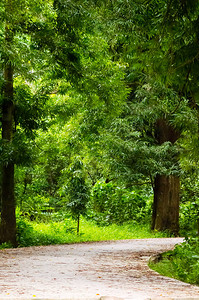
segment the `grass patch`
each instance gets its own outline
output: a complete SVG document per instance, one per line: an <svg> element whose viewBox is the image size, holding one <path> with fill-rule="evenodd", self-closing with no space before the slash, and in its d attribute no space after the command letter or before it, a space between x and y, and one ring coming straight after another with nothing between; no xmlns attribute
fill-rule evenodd
<svg viewBox="0 0 199 300"><path fill-rule="evenodd" d="M174 250L166 253L162 254L162 259L156 263L150 262L149 265L150 268L158 272L159 274L173 278L192 284L199 285L199 237L193 238L187 238L186 241L181 244L176 246Z"/></svg>
<svg viewBox="0 0 199 300"><path fill-rule="evenodd" d="M80 226L80 233L81 234L77 235L76 230L76 222L70 218L68 218L63 221L59 222L41 223L24 220L20 220L18 223L18 236L19 246L46 245L53 244L76 243L80 242L112 240L131 239L151 238L158 237L165 237L165 234L156 232L150 232L149 226L132 223L128 223L120 226L115 224L110 225L102 227L98 226L93 222L82 218Z"/></svg>
<svg viewBox="0 0 199 300"><path fill-rule="evenodd" d="M148 264L151 269L155 271L161 275L172 278L180 280L180 279L173 264L167 254L167 253L164 254L162 254L161 260L157 262L154 262L150 261L149 264ZM170 250L168 253L171 253Z"/></svg>

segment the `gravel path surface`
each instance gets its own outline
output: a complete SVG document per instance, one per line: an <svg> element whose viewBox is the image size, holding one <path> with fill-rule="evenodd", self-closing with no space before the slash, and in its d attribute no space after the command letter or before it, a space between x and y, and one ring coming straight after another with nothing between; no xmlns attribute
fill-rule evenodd
<svg viewBox="0 0 199 300"><path fill-rule="evenodd" d="M161 276L148 268L147 263L150 257L156 254L173 248L176 243L182 242L182 238L163 238L159 239L151 239L133 240L65 245L48 246L0 250L0 299L79 299L90 300L99 299L103 300L120 299L183 299L199 299L199 287L194 286L172 279Z"/></svg>

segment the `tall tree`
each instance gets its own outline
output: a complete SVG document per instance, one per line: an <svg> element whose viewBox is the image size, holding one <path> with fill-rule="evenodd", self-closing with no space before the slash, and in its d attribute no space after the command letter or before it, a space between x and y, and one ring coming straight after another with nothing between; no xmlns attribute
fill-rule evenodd
<svg viewBox="0 0 199 300"><path fill-rule="evenodd" d="M158 4L154 2L149 3L152 6L156 5L157 9L160 13L158 17L154 14L152 17L152 23L159 24L156 28L159 35L155 34L152 39L154 44L157 47L154 54L154 59L162 58L163 67L161 67L159 62L156 66L156 61L153 62L153 69L164 82L168 88L172 88L178 96L178 104L174 108L171 115L157 120L156 127L156 139L158 143L169 142L173 144L188 130L190 123L182 119L179 125L179 114L184 115L183 111L179 110L180 104L184 101L188 111L189 107L193 108L194 96L194 91L197 90L198 75L194 71L196 66L198 65L197 52L193 51L193 44L197 49L198 40L197 36L198 28L197 22L199 5L198 1L163 1ZM161 174L157 174L155 178L153 218L152 229L168 230L176 234L178 233L179 221L179 205L180 183L179 174L173 173L167 175ZM197 122L195 115L194 109L192 112L192 118ZM190 81L195 81L195 87L191 86ZM179 159L179 155L175 160ZM169 102L172 103L172 98ZM198 127L194 125L194 128ZM166 72L164 73L164 68Z"/></svg>
<svg viewBox="0 0 199 300"><path fill-rule="evenodd" d="M4 57L3 72L3 80L4 78L2 101L2 139L3 147L7 147L9 149L11 143L13 139L14 123L14 113L13 76L14 68L13 63L10 59L9 55L9 51L12 51L13 37L13 25L10 17L12 16L14 7L13 6L13 0L7 0L5 3L5 27L4 42L6 46L7 50ZM3 163L2 168L2 198L1 227L1 242L10 242L14 245L16 245L16 224L15 209L14 186L14 162L9 160Z"/></svg>
<svg viewBox="0 0 199 300"><path fill-rule="evenodd" d="M152 225L152 229L157 230L168 230L174 234L178 235L179 231L179 219L180 185L180 180L179 175L173 174L166 175L164 174L156 174L154 182L154 197L153 210ZM169 124L167 120L162 119L158 119L156 124L155 131L157 143L161 145L166 142L173 144L179 139L180 135L179 131ZM178 164L179 157L174 157L174 164Z"/></svg>
<svg viewBox="0 0 199 300"><path fill-rule="evenodd" d="M111 61L108 54L106 41L98 33L96 39L92 37L94 20L90 18L88 10L87 1L64 1L60 0L50 1L5 0L1 5L2 14L1 43L0 47L2 54L1 69L4 70L5 84L3 89L1 110L2 114L2 132L6 147L4 152L7 160L2 159L3 169L5 165L7 173L2 175L3 181L1 227L1 242L10 242L16 246L16 230L14 184L14 164L22 158L19 154L23 137L33 138L32 132L41 125L42 110L41 104L46 101L46 94L65 94L75 88L81 93L80 99L84 105L84 112L80 111L80 125L83 133L85 126L85 118L88 118L93 130L98 130L90 116L90 112L98 120L102 120L105 115L109 115L110 107L112 113L119 110L120 104L126 91L120 93L120 86L125 87L120 79L124 75L121 66ZM113 101L116 94L120 101ZM96 47L101 46L102 54ZM17 143L21 133L22 139ZM100 111L100 118L96 115ZM9 211L8 206L13 211Z"/></svg>
<svg viewBox="0 0 199 300"><path fill-rule="evenodd" d="M0 63L2 76L1 109L2 155L1 163L2 171L1 217L0 238L0 242L9 242L15 246L17 245L16 234L16 226L14 184L14 166L17 160L21 160L25 153L20 153L21 146L24 142L21 140L19 132L26 132L34 130L37 123L37 117L34 110L31 117L30 111L34 98L28 85L28 81L31 81L34 77L34 72L36 68L35 61L36 56L32 50L34 44L31 40L31 36L28 30L30 23L36 23L42 12L44 18L46 18L46 11L41 9L45 7L42 1L38 4L34 2L11 0L6 0L1 3L1 22L2 20L0 45L1 51L1 61ZM24 94L27 98L25 107L28 109L22 112L24 101ZM40 53L35 49L37 55ZM39 97L35 96L38 102ZM41 57L39 55L37 62ZM28 108L28 103L30 104Z"/></svg>
<svg viewBox="0 0 199 300"><path fill-rule="evenodd" d="M137 139L141 141L143 134L148 142L148 148L152 146L156 153L158 149L164 149L159 159L166 162L164 168L156 161L157 168L151 171L154 190L154 203L152 229L167 230L177 234L179 219L179 196L180 190L179 179L178 152L172 158L172 148L183 134L190 129L190 121L183 120L180 116L191 116L191 120L196 123L195 112L189 110L190 105L196 107L198 86L198 76L195 71L198 65L198 1L182 1L164 0L158 1L154 0L148 1L105 1L102 10L105 14L107 22L106 27L108 28L110 49L113 53L114 59L126 62L126 82L131 89L131 94L128 100L132 103L131 107L135 116L133 125L142 123L140 130L133 126L138 132ZM143 120L136 120L139 108L143 110L138 116ZM173 166L167 167L169 160L173 161ZM134 158L135 166L131 166L133 171L138 163ZM155 153L149 151L155 158ZM132 131L133 138L135 142L135 136ZM139 168L144 171L140 164ZM175 208L175 216L173 213Z"/></svg>

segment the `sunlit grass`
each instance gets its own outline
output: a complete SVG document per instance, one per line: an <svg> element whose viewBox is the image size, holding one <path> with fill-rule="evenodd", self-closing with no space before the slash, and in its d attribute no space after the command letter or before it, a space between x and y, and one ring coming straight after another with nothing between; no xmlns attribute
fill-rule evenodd
<svg viewBox="0 0 199 300"><path fill-rule="evenodd" d="M162 257L164 258L160 261L156 263L149 262L149 267L153 270L160 274L161 275L172 278L177 279L181 279L178 276L176 271L172 263L167 257Z"/></svg>
<svg viewBox="0 0 199 300"><path fill-rule="evenodd" d="M32 232L32 239L28 239L30 244L37 245L57 244L72 243L94 241L119 240L124 239L135 239L148 238L161 237L165 236L163 233L151 232L149 226L145 225L129 223L121 226L114 224L109 226L101 227L90 221L83 219L81 220L80 229L80 233L81 234L77 235L76 230L76 223L71 218L61 222L41 223L31 222ZM22 241L22 247L23 245L23 239Z"/></svg>
<svg viewBox="0 0 199 300"><path fill-rule="evenodd" d="M174 250L166 252L161 255L161 259L156 263L152 262L149 263L149 267L154 270L160 274L165 276L170 277L192 284L199 285L199 266L198 262L199 256L199 250L198 237L193 237L188 239L181 244L176 246Z"/></svg>

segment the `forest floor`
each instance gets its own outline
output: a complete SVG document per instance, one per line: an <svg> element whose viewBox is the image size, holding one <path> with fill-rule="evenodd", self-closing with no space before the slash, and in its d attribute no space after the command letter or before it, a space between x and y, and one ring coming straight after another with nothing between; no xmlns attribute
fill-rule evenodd
<svg viewBox="0 0 199 300"><path fill-rule="evenodd" d="M158 238L154 239L128 240L62 245L46 246L0 250L0 299L79 299L90 300L99 299L103 300L120 299L199 299L199 287L184 283L170 278L164 277L149 269L147 264L150 257L159 253L172 249L176 243L182 242L182 238Z"/></svg>

